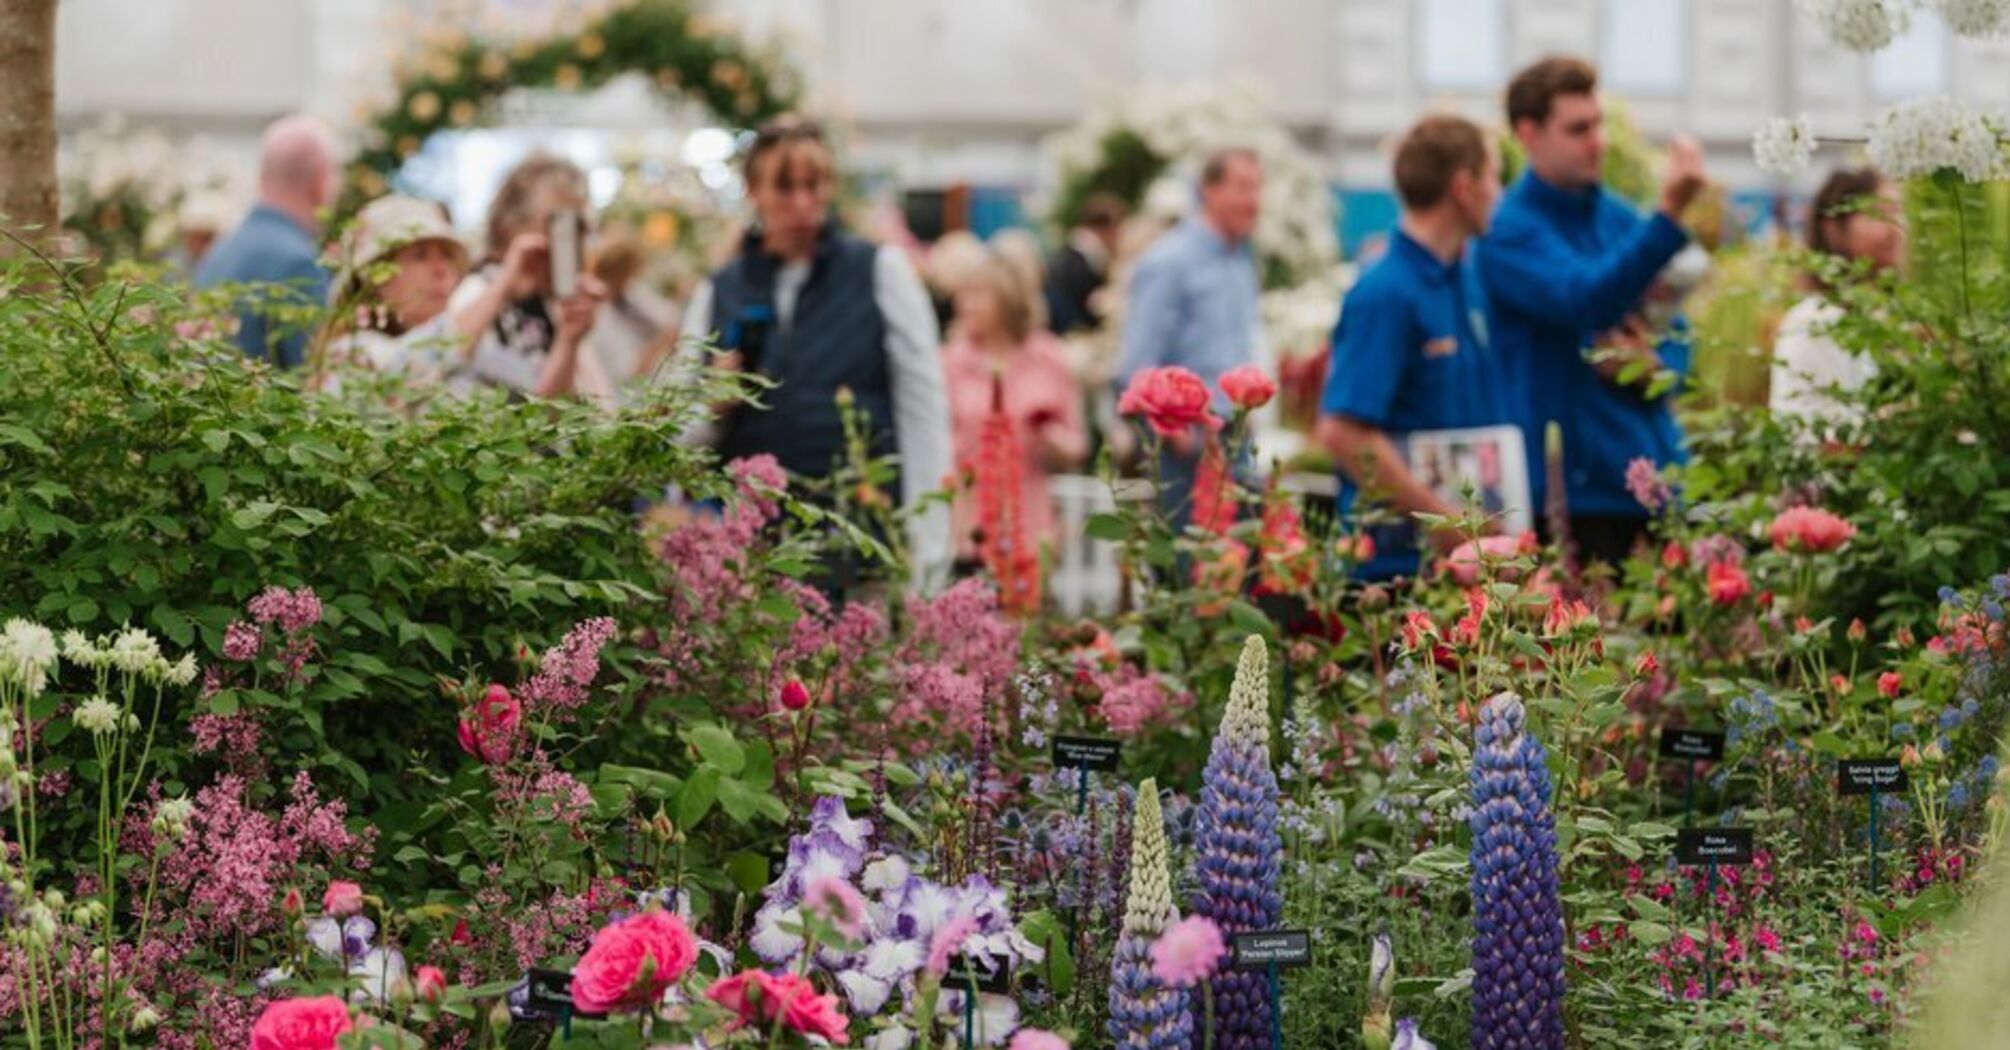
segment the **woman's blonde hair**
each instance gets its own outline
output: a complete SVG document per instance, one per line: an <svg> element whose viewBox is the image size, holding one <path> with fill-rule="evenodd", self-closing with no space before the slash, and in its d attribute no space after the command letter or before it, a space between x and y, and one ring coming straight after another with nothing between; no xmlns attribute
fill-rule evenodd
<svg viewBox="0 0 2010 1050"><path fill-rule="evenodd" d="M989 292L998 304L1001 325L1012 344L1022 344L1031 336L1037 321L1033 297L1037 290L1030 290L1020 271L1009 259L993 252L987 254L979 265L972 269L965 279L964 287L974 287Z"/></svg>
<svg viewBox="0 0 2010 1050"><path fill-rule="evenodd" d="M489 206L485 228L485 250L489 259L499 259L505 254L512 239L523 232L542 232L527 229L534 221L533 209L540 191L548 187L575 198L583 209L588 195L585 175L574 163L556 155L537 153L523 160L508 174Z"/></svg>

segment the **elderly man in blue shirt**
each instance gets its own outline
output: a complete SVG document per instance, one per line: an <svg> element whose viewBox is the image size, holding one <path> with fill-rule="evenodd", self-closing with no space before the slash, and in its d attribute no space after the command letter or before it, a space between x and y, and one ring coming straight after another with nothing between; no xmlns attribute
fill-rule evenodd
<svg viewBox="0 0 2010 1050"><path fill-rule="evenodd" d="M225 285L276 285L278 290L259 289L240 302L235 342L248 357L268 358L286 369L303 363L309 325L277 323L272 307L321 307L326 305L330 278L319 262L320 213L334 202L338 186L334 137L320 121L297 115L278 119L265 130L261 141L258 202L237 229L213 247L194 274L194 286L203 289Z"/></svg>
<svg viewBox="0 0 2010 1050"><path fill-rule="evenodd" d="M1332 339L1331 366L1315 436L1343 473L1338 508L1343 521L1355 520L1364 503L1376 503L1399 520L1365 529L1375 542L1375 554L1357 573L1376 580L1417 573L1422 549L1411 514L1454 516L1461 510L1416 476L1397 445L1409 434L1422 431L1502 425L1511 422L1498 352L1490 343L1487 300L1470 262L1467 243L1487 231L1499 192L1498 164L1480 127L1456 115L1423 118L1401 140L1394 160L1394 177L1403 212L1385 253L1350 289ZM1429 534L1428 545L1446 552L1465 538L1448 527Z"/></svg>
<svg viewBox="0 0 2010 1050"><path fill-rule="evenodd" d="M1140 259L1131 277L1117 378L1121 385L1146 368L1174 366L1187 367L1214 388L1217 413L1226 414L1228 406L1216 383L1224 372L1256 361L1260 331L1258 273L1250 241L1258 219L1263 181L1262 164L1254 151L1235 147L1209 155L1202 169L1199 213L1157 239ZM1193 478L1204 437L1195 430L1167 439L1161 478L1160 504L1181 524L1187 519Z"/></svg>
<svg viewBox="0 0 2010 1050"><path fill-rule="evenodd" d="M1624 475L1631 460L1644 457L1658 467L1684 460L1683 439L1670 402L1691 361L1685 323L1678 317L1663 330L1651 330L1639 317L1643 299L1664 268L1689 242L1679 220L1705 184L1702 150L1692 139L1678 135L1671 143L1657 211L1645 218L1600 185L1605 143L1595 68L1574 58L1545 58L1517 75L1507 93L1507 117L1528 161L1528 171L1508 190L1490 232L1478 246L1479 267L1497 306L1497 342L1515 380L1534 486L1545 488L1542 453L1547 425L1561 426L1570 533L1579 555L1609 564L1624 558L1644 535L1650 513L1629 492Z"/></svg>

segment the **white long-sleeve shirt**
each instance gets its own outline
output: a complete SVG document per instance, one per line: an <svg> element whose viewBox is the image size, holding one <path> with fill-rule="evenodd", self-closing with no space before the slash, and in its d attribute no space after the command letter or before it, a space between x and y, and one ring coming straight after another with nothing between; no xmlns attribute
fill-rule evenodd
<svg viewBox="0 0 2010 1050"><path fill-rule="evenodd" d="M1841 308L1816 294L1799 301L1783 318L1776 339L1770 373L1769 407L1776 413L1841 423L1851 411L1834 396L1835 391L1854 391L1864 385L1876 372L1874 361L1837 345L1829 330L1844 316Z"/></svg>
<svg viewBox="0 0 2010 1050"><path fill-rule="evenodd" d="M881 246L875 255L874 298L886 326L886 356L890 374L894 432L905 507L914 508L939 487L951 469L950 414L941 360L939 332L931 300L906 256L896 247ZM949 507L939 502L909 517L907 535L916 588L932 592L946 578L952 554ZM706 281L695 290L683 316L681 350L691 365L715 335L712 285ZM780 326L785 329L792 323L795 305L811 270L808 261L784 264L776 273L775 306Z"/></svg>

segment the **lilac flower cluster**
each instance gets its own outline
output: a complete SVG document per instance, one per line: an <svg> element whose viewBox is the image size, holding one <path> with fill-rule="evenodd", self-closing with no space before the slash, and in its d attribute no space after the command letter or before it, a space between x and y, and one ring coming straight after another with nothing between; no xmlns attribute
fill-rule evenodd
<svg viewBox="0 0 2010 1050"><path fill-rule="evenodd" d="M1473 948L1473 1046L1478 1050L1561 1050L1564 1044L1563 930L1554 821L1549 806L1551 787L1543 745L1525 732L1525 713L1520 698L1506 692L1488 701L1481 712L1470 775L1473 798L1471 862L1475 936Z"/></svg>
<svg viewBox="0 0 2010 1050"><path fill-rule="evenodd" d="M764 890L765 902L756 914L749 946L765 962L777 970L796 967L804 950L804 897L811 889L835 880L862 893L866 906L856 942L849 946L821 945L814 960L842 990L856 1016L880 1014L898 991L909 1008L916 1004L917 983L935 938L945 930L968 930L952 950L982 967L1010 972L1042 961L1045 952L1017 930L1003 889L975 874L958 887L940 884L917 875L907 860L897 855L874 856L872 821L850 817L841 799L826 796L815 803L808 831L792 837L783 872ZM1018 1025L1018 1008L1009 996L983 992L977 1001L981 1044L1000 1045ZM961 1016L963 991L946 987L937 1004L944 1018Z"/></svg>

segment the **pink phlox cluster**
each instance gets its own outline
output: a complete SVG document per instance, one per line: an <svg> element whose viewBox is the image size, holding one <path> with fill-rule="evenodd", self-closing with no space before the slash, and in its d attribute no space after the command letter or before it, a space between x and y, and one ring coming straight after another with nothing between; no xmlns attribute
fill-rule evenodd
<svg viewBox="0 0 2010 1050"><path fill-rule="evenodd" d="M256 659L263 645L264 640L262 628L254 623L243 621L234 621L227 626L222 651L225 658L235 662L250 662Z"/></svg>
<svg viewBox="0 0 2010 1050"><path fill-rule="evenodd" d="M374 835L355 835L345 829L346 805L340 801L322 802L304 772L293 782L290 801L279 818L257 808L247 798L247 781L230 773L197 792L187 836L161 864L159 901L177 901L175 912L201 940L220 940L254 936L275 929L279 916L277 905L285 885L296 880L303 865L311 866L318 874L367 866Z"/></svg>
<svg viewBox="0 0 2010 1050"><path fill-rule="evenodd" d="M590 685L600 668L599 653L616 632L615 621L605 616L582 621L571 629L559 645L547 650L541 658L538 672L522 687L519 694L529 710L573 711L585 703Z"/></svg>
<svg viewBox="0 0 2010 1050"><path fill-rule="evenodd" d="M256 717L247 711L227 716L206 712L192 717L189 727L193 739L192 750L199 754L216 754L235 770L256 758L262 734L261 726Z"/></svg>
<svg viewBox="0 0 2010 1050"><path fill-rule="evenodd" d="M800 610L787 639L771 659L767 684L762 694L771 710L779 709L777 698L782 683L793 677L817 687L819 704L850 691L860 659L877 650L887 636L887 618L877 605L860 601L848 602L841 611L833 613L828 599L821 591L795 580L782 580L777 587Z"/></svg>
<svg viewBox="0 0 2010 1050"><path fill-rule="evenodd" d="M1103 679L1099 708L1102 718L1112 731L1120 735L1129 736L1163 722L1175 711L1186 706L1190 699L1186 694L1173 692L1159 677L1143 672L1126 661L1113 672L1091 671L1092 677Z"/></svg>
<svg viewBox="0 0 2010 1050"><path fill-rule="evenodd" d="M971 731L982 721L986 698L1005 688L1016 668L1020 649L1020 627L1002 612L997 594L987 582L972 578L957 583L931 600L909 596L906 607L912 629L895 657L901 695L894 712L895 720L934 719L953 731Z"/></svg>

